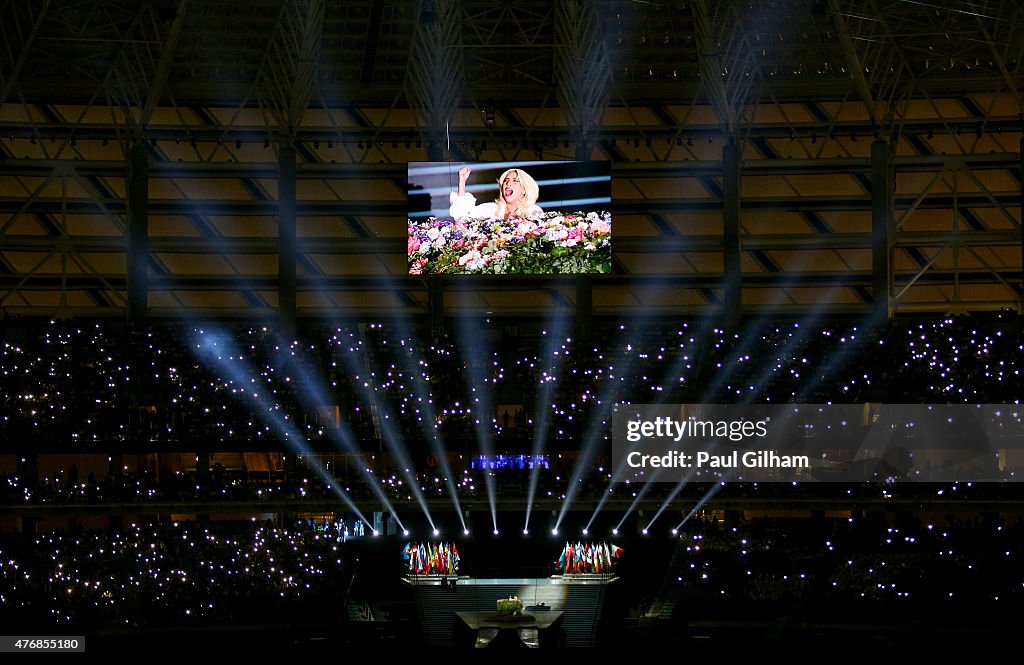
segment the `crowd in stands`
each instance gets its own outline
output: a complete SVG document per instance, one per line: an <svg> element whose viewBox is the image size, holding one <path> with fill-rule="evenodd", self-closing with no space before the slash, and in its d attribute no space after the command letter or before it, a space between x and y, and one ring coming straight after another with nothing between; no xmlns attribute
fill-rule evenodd
<svg viewBox="0 0 1024 665"><path fill-rule="evenodd" d="M14 441L45 439L80 443L117 441L202 442L341 439L338 424L356 445L389 438L425 451L428 438L473 445L482 432L500 442L530 441L537 428L543 428L548 441L577 444L591 422L608 422L612 403L805 403L878 401L892 403L997 403L1018 401L1024 382L1020 316L1003 313L917 321L898 319L883 326L865 327L854 322L751 322L735 333L704 322L596 325L591 339L581 340L543 329L506 335L496 328L461 344L456 337L435 341L380 324L317 328L302 335L301 341L284 341L270 328L247 326L224 328L167 324L136 331L119 324L72 321L5 323L0 347L0 434ZM517 415L505 418L509 404Z"/></svg>
<svg viewBox="0 0 1024 665"><path fill-rule="evenodd" d="M1024 604L1024 523L1018 517L1008 521L997 516L929 519L906 516L889 523L881 514L843 519L759 519L727 526L716 521L693 519L680 530L679 541L661 593L661 601L675 601L677 615L709 619L725 616L735 620L769 621L784 614L802 621L835 620L875 624L890 620L963 617L971 613L1014 615Z"/></svg>
<svg viewBox="0 0 1024 665"><path fill-rule="evenodd" d="M417 497L446 501L450 483L461 498L483 498L490 482L500 498L521 499L528 489L531 469L476 468L467 460L452 469L451 483L439 466L424 463L436 444L449 451L479 451L484 438L499 452L526 453L540 436L551 464L537 466L539 497L674 500L689 508L707 497L790 500L938 498L964 502L1020 496L1014 483L691 483L680 491L671 483L616 483L606 458L598 458L576 478L571 472L583 443L606 438L614 403L636 403L1020 403L1024 362L1021 317L1004 313L921 320L902 319L870 328L853 321L750 321L739 331L727 331L708 321L631 323L596 322L590 338L575 339L563 329L490 329L439 339L388 324L313 327L294 340L282 340L271 328L159 324L139 331L111 322L7 320L0 331L0 435L8 453L40 450L104 454L113 446L140 453L253 448L285 453L284 468L256 474L237 469L110 469L104 474L67 469L33 475L23 467L0 477L0 505L225 501L313 501L338 497L338 489L361 504L385 496L410 508ZM206 523L148 524L83 533L7 534L0 537L0 614L11 627L45 625L87 630L91 627L258 623L262 615L280 616L335 610L349 571L338 539L312 527ZM743 522L728 526L689 520L682 525L664 594L702 600L705 613L813 612L824 609L853 621L857 612L930 612L940 607L1018 609L1023 595L1024 527L992 517L978 522L917 522L906 516L893 525L866 518ZM392 463L329 469L329 481L299 444L323 450L376 453ZM407 450L415 468L404 475L387 450Z"/></svg>
<svg viewBox="0 0 1024 665"><path fill-rule="evenodd" d="M828 621L879 625L885 622L1014 619L1024 603L1024 523L995 516L922 520L906 515L888 521L881 513L844 519L757 519L724 523L695 516L680 529L675 550L634 563L664 576L647 579L637 593L653 595L652 614L674 605L674 621L716 620L770 622L784 616L801 621ZM254 522L163 522L90 532L47 533L27 539L17 534L0 535L0 616L9 628L48 626L64 630L135 629L165 625L202 627L301 620L301 616L340 616L354 563L349 546L330 529L302 522L286 527Z"/></svg>
<svg viewBox="0 0 1024 665"><path fill-rule="evenodd" d="M708 321L616 323L598 320L589 339L574 339L561 327L491 327L438 340L397 325L314 326L292 341L282 340L272 328L247 325L230 327L157 324L139 331L117 322L7 320L0 341L0 437L11 451L31 452L36 444L66 451L103 453L113 444L141 452L259 446L296 457L295 449L316 442L350 452L405 450L412 461L414 480L425 497L446 495L449 483L443 472L424 463L436 444L449 451L478 451L485 439L499 452L524 452L540 436L553 463L538 472L541 497L562 498L570 481L580 487L569 495L667 496L674 486L613 483L607 456L602 454L579 478L572 476L576 453L589 442L606 446L613 404L627 402L803 403L880 401L896 403L1017 403L1022 392L1024 359L1021 317L1007 313L903 320L867 327L854 321L751 321L732 333ZM205 498L321 497L331 493L322 475L296 465L288 472L254 479L232 474L202 478L180 470L107 474L99 479L9 474L0 485L0 501L77 503ZM370 470L331 470L338 486L357 499L373 497L378 483L390 498L413 500L409 479L393 463ZM486 473L472 468L468 461L452 469L452 484L463 497L483 493ZM522 490L528 470L491 471L497 492ZM780 491L771 485L738 484L723 491L764 496ZM854 486L826 491L873 495L894 490ZM681 496L702 495L706 489L699 483Z"/></svg>
<svg viewBox="0 0 1024 665"><path fill-rule="evenodd" d="M240 523L171 523L134 525L118 530L42 534L28 541L10 534L0 539L0 619L9 630L34 629L45 626L66 631L131 630L153 626L202 627L231 624L258 624L315 615L340 616L352 564L346 560L343 544L331 534L303 523L286 528L246 522Z"/></svg>

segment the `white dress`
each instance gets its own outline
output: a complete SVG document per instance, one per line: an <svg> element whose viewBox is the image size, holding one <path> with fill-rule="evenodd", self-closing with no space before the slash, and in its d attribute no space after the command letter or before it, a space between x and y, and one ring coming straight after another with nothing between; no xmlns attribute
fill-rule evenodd
<svg viewBox="0 0 1024 665"><path fill-rule="evenodd" d="M469 191L460 197L456 192L450 192L450 207L449 212L450 216L456 219L470 218L477 219L492 219L497 217L497 203L490 201L477 205L475 197ZM535 204L528 209L526 217L531 218L544 215L543 210Z"/></svg>

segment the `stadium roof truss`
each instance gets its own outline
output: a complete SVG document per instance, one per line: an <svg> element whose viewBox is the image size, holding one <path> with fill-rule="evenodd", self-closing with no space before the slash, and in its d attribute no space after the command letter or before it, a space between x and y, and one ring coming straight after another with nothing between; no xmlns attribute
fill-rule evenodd
<svg viewBox="0 0 1024 665"><path fill-rule="evenodd" d="M9 0L0 19L0 311L6 314L125 315L140 287L149 316L274 316L290 282L298 316L424 314L438 296L448 314L487 312L530 315L574 304L581 280L525 277L449 279L435 296L424 279L406 274L406 162L432 159L486 161L590 158L612 162L615 274L587 278L594 313L714 314L738 299L745 311L951 311L1022 307L1021 183L1023 6L1016 0L775 0L647 2L566 0L496 3L485 0L309 0L191 1ZM730 149L738 160L734 177L728 167Z"/></svg>

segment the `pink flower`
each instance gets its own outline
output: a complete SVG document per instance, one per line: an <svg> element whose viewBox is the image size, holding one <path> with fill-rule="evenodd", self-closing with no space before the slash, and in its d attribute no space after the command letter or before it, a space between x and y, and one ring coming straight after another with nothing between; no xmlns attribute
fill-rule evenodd
<svg viewBox="0 0 1024 665"><path fill-rule="evenodd" d="M414 275L419 275L423 273L423 269L427 262L427 259L416 259L413 263L409 270L409 274Z"/></svg>
<svg viewBox="0 0 1024 665"><path fill-rule="evenodd" d="M420 246L420 241L418 237L414 235L410 235L408 239L408 253L410 254L418 250Z"/></svg>
<svg viewBox="0 0 1024 665"><path fill-rule="evenodd" d="M488 263L507 257L509 253L507 250L500 250L491 254L490 254L483 257L484 262Z"/></svg>
<svg viewBox="0 0 1024 665"><path fill-rule="evenodd" d="M596 221L591 224L591 231L596 235L609 235L611 232L611 227L609 223L602 221Z"/></svg>
<svg viewBox="0 0 1024 665"><path fill-rule="evenodd" d="M479 259L481 255L478 251L474 250L467 253L459 258L458 263L460 266L464 266L468 263L474 260Z"/></svg>
<svg viewBox="0 0 1024 665"><path fill-rule="evenodd" d="M524 237L531 232L537 229L537 225L532 222L520 222L515 230L520 237Z"/></svg>

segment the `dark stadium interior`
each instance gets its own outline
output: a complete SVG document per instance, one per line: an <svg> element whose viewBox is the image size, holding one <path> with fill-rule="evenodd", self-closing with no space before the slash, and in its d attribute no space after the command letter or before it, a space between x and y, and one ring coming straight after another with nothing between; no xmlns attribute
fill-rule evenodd
<svg viewBox="0 0 1024 665"><path fill-rule="evenodd" d="M347 649L652 647L721 654L743 646L905 646L1012 643L1024 601L1024 376L1024 240L1022 234L1024 7L1015 0L743 0L491 2L486 0L144 0L14 0L0 4L0 615L0 639L84 637L85 651L289 650L326 656ZM900 431L883 454L826 462L792 477L772 470L755 483L736 470L675 481L626 480L612 444L615 414L640 405L855 405L864 418L848 429L868 433L890 405L990 405L997 434L954 422ZM543 161L588 162L579 173L611 175L610 216L485 225L494 236L476 243L455 219L414 238L408 164L450 165L449 182L462 164L533 165ZM584 267L597 230L611 245L611 270L547 275L528 261L512 274L455 274L423 269L428 246L444 247L452 266L482 269L511 247L585 258L551 265ZM512 593L536 627L490 628ZM797 448L838 433L807 427Z"/></svg>

